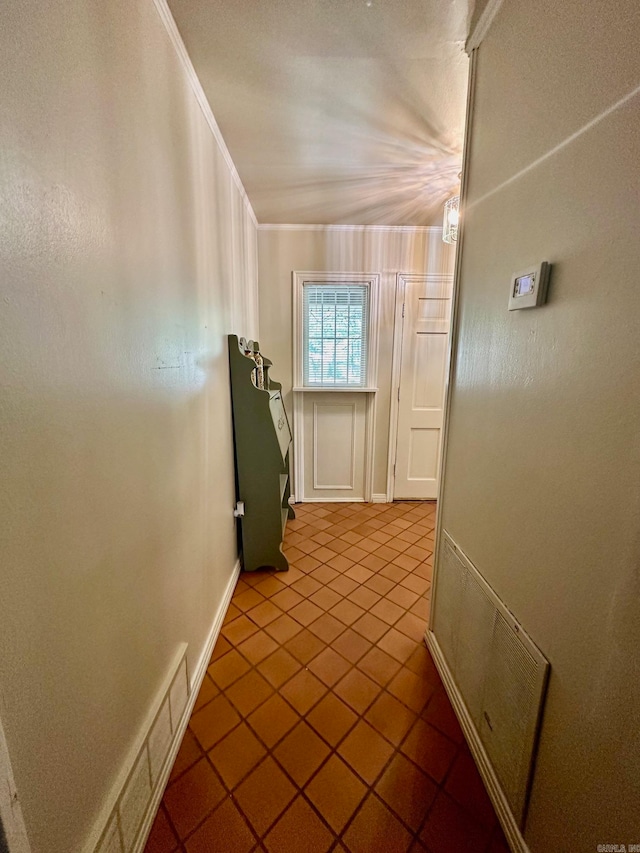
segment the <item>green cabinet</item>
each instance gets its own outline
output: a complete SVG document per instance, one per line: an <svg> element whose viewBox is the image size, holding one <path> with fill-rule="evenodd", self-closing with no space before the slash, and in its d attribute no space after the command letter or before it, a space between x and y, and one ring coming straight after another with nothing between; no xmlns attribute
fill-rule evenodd
<svg viewBox="0 0 640 853"><path fill-rule="evenodd" d="M259 352L259 343L228 335L229 349L237 499L244 504L244 514L239 517L242 566L245 571L254 571L265 566L287 571L288 563L281 549L287 519L296 517L290 504L289 460L292 441L291 432L282 399L281 385L270 378L269 371L272 363Z"/></svg>

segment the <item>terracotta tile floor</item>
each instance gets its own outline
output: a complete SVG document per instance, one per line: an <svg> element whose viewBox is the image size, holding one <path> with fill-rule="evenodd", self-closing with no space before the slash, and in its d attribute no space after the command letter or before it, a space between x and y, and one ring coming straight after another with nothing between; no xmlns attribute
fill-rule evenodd
<svg viewBox="0 0 640 853"><path fill-rule="evenodd" d="M146 847L147 853L250 853L323 853L346 850L352 853L506 853L507 846L438 675L423 642L430 592L435 504L405 502L388 505L346 504L298 504L295 519L288 523L285 548L291 567L288 573L242 573Z"/></svg>

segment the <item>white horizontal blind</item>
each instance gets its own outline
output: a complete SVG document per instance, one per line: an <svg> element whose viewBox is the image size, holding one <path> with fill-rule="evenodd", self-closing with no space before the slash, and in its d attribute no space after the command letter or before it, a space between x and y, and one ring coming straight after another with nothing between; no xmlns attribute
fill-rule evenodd
<svg viewBox="0 0 640 853"><path fill-rule="evenodd" d="M369 287L363 284L303 282L303 383L305 387L366 387L367 381L369 306Z"/></svg>

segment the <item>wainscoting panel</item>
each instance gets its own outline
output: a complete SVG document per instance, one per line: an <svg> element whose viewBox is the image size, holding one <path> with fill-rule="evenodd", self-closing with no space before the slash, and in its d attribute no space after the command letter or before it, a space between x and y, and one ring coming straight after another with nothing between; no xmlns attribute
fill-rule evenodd
<svg viewBox="0 0 640 853"><path fill-rule="evenodd" d="M367 395L360 393L305 392L303 406L304 432L304 499L315 501L343 500L350 501L365 499L365 463L366 445Z"/></svg>
<svg viewBox="0 0 640 853"><path fill-rule="evenodd" d="M352 403L330 405L313 403L314 418L313 441L314 458L313 463L313 486L315 490L354 490L355 482L356 404Z"/></svg>
<svg viewBox="0 0 640 853"><path fill-rule="evenodd" d="M487 757L517 826L523 826L549 670L549 663L495 592L447 532L443 530L436 560L429 633L436 639L438 648L455 683L466 712Z"/></svg>

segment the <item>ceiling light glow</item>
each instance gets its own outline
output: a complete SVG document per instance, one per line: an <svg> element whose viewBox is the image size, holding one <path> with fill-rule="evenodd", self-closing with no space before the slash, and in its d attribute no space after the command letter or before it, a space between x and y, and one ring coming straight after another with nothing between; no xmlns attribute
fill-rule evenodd
<svg viewBox="0 0 640 853"><path fill-rule="evenodd" d="M442 237L443 241L450 244L457 241L459 218L459 212L460 196L454 196L446 201L444 207L443 228Z"/></svg>

